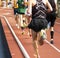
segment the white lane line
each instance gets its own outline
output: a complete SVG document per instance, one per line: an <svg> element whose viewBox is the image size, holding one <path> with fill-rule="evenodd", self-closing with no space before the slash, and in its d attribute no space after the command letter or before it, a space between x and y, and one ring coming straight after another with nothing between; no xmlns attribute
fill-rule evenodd
<svg viewBox="0 0 60 58"><path fill-rule="evenodd" d="M47 43L52 47L58 52L60 53L60 49L59 49L48 41L46 40L44 41ZM59 24L60 24L60 23L56 22L54 23Z"/></svg>
<svg viewBox="0 0 60 58"><path fill-rule="evenodd" d="M47 43L56 50L56 51L60 53L60 50L55 46L46 40L43 40Z"/></svg>
<svg viewBox="0 0 60 58"><path fill-rule="evenodd" d="M25 49L20 41L16 35L14 31L8 21L6 17L4 16L2 16L5 20L12 33L15 38L16 42L18 43L19 47L20 48L22 52L25 57L26 58L30 58L30 57Z"/></svg>
<svg viewBox="0 0 60 58"><path fill-rule="evenodd" d="M45 42L47 43L57 51L60 53L60 50L55 46L51 44L50 45L50 41L49 43L46 39ZM60 23L56 22L58 24L60 24ZM28 58L30 58L29 56ZM4 17L5 17L5 16L4 15Z"/></svg>
<svg viewBox="0 0 60 58"><path fill-rule="evenodd" d="M59 22L55 22L56 24L60 24Z"/></svg>
<svg viewBox="0 0 60 58"><path fill-rule="evenodd" d="M3 15L10 15L12 13L3 13Z"/></svg>

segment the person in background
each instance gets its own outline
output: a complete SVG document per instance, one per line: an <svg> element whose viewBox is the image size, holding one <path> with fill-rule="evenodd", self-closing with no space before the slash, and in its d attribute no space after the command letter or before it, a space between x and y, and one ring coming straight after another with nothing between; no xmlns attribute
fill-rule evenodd
<svg viewBox="0 0 60 58"><path fill-rule="evenodd" d="M17 0L14 0L13 6L14 12L15 19L17 28L19 29L18 18L18 5Z"/></svg>
<svg viewBox="0 0 60 58"><path fill-rule="evenodd" d="M19 28L20 26L22 30L22 34L24 34L24 28L26 25L26 19L25 14L27 3L26 5L27 1L28 0L18 0L17 4L18 2L18 7L19 19Z"/></svg>
<svg viewBox="0 0 60 58"><path fill-rule="evenodd" d="M40 58L38 50L38 41L40 45L43 45L44 43L44 39L46 39L46 34L45 30L47 27L47 23L48 23L46 19L46 14L47 10L48 12L52 11L52 8L49 2L47 1L49 0L28 0L28 6L27 15L32 18L30 23L28 24L28 28L32 29L31 30L32 35L33 45L35 52L35 56L34 54L35 58ZM38 34L40 35L40 38L37 38ZM48 11L46 7L46 5L48 7Z"/></svg>
<svg viewBox="0 0 60 58"><path fill-rule="evenodd" d="M51 5L53 9L53 11L47 13L47 21L49 22L48 27L50 24L50 34L51 38L50 43L53 44L53 40L54 32L54 26L56 19L57 13L56 13L58 9L57 6L57 0L48 0Z"/></svg>
<svg viewBox="0 0 60 58"><path fill-rule="evenodd" d="M13 5L11 0L8 2L8 3L7 7L10 8L12 8L12 4Z"/></svg>
<svg viewBox="0 0 60 58"><path fill-rule="evenodd" d="M6 8L6 1L4 0L2 0L2 7L5 8Z"/></svg>

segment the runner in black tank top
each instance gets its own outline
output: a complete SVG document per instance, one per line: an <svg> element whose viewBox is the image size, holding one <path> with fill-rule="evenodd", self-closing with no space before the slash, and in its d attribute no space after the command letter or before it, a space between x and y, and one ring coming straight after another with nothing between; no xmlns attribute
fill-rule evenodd
<svg viewBox="0 0 60 58"><path fill-rule="evenodd" d="M37 1L37 4L32 7L32 20L29 25L28 27L35 31L36 32L38 32L42 30L40 29L45 29L47 26L46 13L47 10L43 2L42 1L40 2Z"/></svg>
<svg viewBox="0 0 60 58"><path fill-rule="evenodd" d="M48 6L52 6L48 2L47 0L30 0L28 1L29 4L28 4L28 13L30 13L31 14L31 12L32 12L32 19L28 26L31 30L32 31L33 46L35 51L35 56L36 58L41 58L39 57L39 52L38 52L38 41L40 43L40 45L43 45L44 44L44 40L46 38L46 33L45 33L45 30L47 26L47 23L48 23L46 19L46 12L47 12L46 6L45 6L47 4L47 6L49 7L50 10L51 10L51 7ZM38 34L40 35L38 36ZM42 1L45 1L45 2ZM45 3L45 2L47 2ZM31 11L32 10L32 11ZM30 12L29 11L30 11ZM39 36L40 36L40 37ZM39 37L39 38L38 37Z"/></svg>

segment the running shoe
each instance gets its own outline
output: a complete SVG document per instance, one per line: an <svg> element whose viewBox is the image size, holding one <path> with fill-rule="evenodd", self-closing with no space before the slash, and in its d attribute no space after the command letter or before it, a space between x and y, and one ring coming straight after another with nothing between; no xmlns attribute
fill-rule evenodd
<svg viewBox="0 0 60 58"><path fill-rule="evenodd" d="M24 33L25 32L22 32L22 36Z"/></svg>
<svg viewBox="0 0 60 58"><path fill-rule="evenodd" d="M50 43L53 44L54 44L53 40L51 40Z"/></svg>
<svg viewBox="0 0 60 58"><path fill-rule="evenodd" d="M23 29L27 28L27 24L24 23L22 27L21 25L21 29Z"/></svg>
<svg viewBox="0 0 60 58"><path fill-rule="evenodd" d="M47 35L44 31L42 37L44 38L42 39L47 39Z"/></svg>
<svg viewBox="0 0 60 58"><path fill-rule="evenodd" d="M48 37L47 36L45 32L42 32L42 36L40 33L41 36L39 40L39 44L42 45L44 44L44 40Z"/></svg>
<svg viewBox="0 0 60 58"><path fill-rule="evenodd" d="M40 45L43 45L44 44L43 37L44 36L41 36L39 42Z"/></svg>
<svg viewBox="0 0 60 58"><path fill-rule="evenodd" d="M16 27L19 29L20 28L18 24L16 24Z"/></svg>
<svg viewBox="0 0 60 58"><path fill-rule="evenodd" d="M27 24L25 23L23 23L23 27L26 28L27 26Z"/></svg>

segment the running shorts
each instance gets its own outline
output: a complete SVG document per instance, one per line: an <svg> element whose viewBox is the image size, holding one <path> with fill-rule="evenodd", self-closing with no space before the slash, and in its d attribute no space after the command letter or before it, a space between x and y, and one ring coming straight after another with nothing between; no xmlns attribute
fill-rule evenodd
<svg viewBox="0 0 60 58"><path fill-rule="evenodd" d="M18 14L18 8L14 8L14 16L17 12Z"/></svg>
<svg viewBox="0 0 60 58"><path fill-rule="evenodd" d="M54 26L57 14L54 12L49 13L47 14L47 18L46 18L48 22L52 22L51 23L52 28Z"/></svg>
<svg viewBox="0 0 60 58"><path fill-rule="evenodd" d="M36 32L42 31L40 30L43 29L47 28L47 25L48 23L46 19L39 19L35 18L37 19L32 19L28 26L28 28L29 28L35 31Z"/></svg>
<svg viewBox="0 0 60 58"><path fill-rule="evenodd" d="M21 14L25 14L26 8L24 7L25 8L21 7L23 8L18 8L18 13Z"/></svg>

